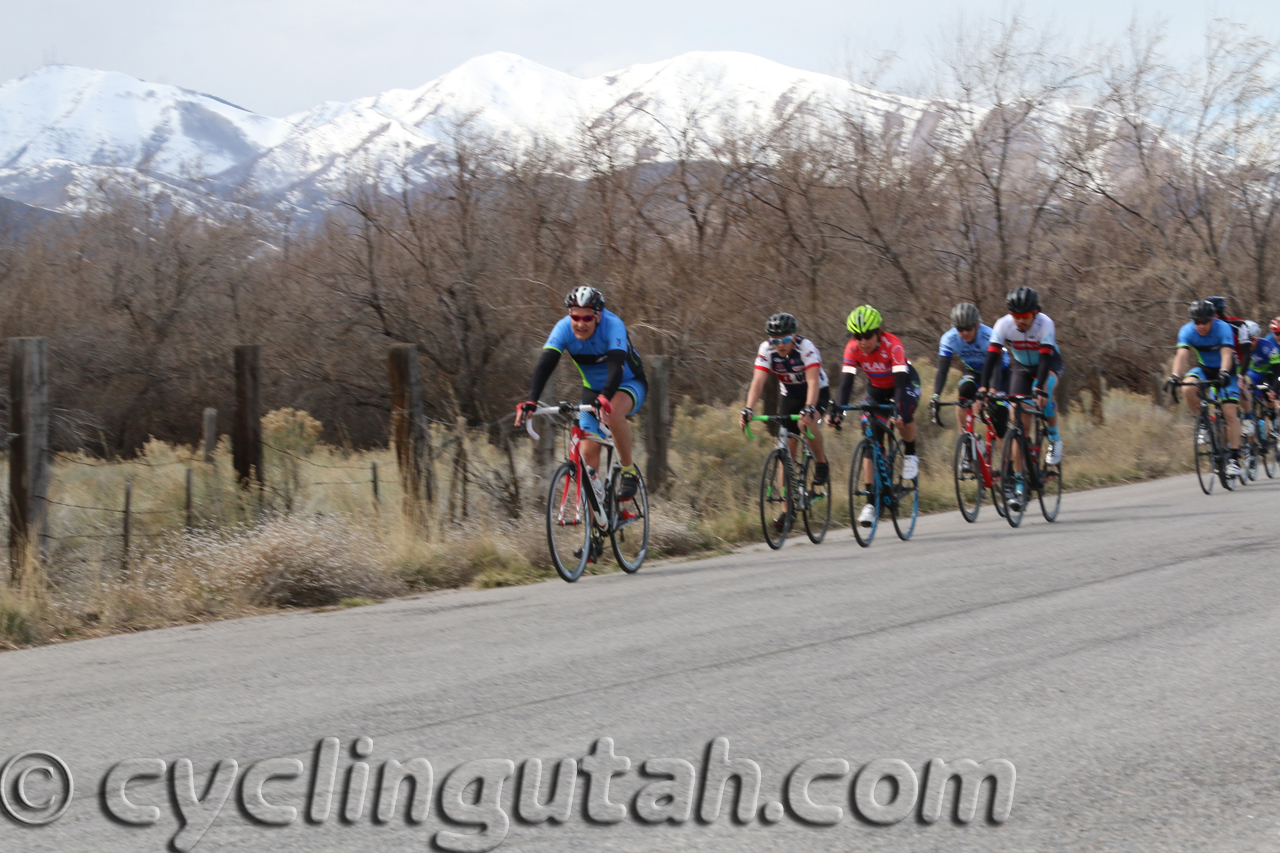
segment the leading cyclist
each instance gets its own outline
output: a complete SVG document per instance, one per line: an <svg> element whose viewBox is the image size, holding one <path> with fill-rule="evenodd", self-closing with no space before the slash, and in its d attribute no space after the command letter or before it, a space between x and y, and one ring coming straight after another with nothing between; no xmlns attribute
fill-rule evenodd
<svg viewBox="0 0 1280 853"><path fill-rule="evenodd" d="M603 419L612 433L622 471L617 499L624 500L634 497L638 490L638 471L632 457L632 436L627 418L640 409L648 392L642 361L631 344L623 321L605 308L604 296L594 287L581 286L571 291L564 300L569 314L560 320L551 331L531 380L528 399L516 407L515 425L519 427L533 410L562 353L567 351L578 368L583 380L582 404L593 405L594 412L581 412L579 424L582 429L600 435L599 419ZM583 443L582 456L591 469L598 469L601 451L599 443L588 441Z"/></svg>

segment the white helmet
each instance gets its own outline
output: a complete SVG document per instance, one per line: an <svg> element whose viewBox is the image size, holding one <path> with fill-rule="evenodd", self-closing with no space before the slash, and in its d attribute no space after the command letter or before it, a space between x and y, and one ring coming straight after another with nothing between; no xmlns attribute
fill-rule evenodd
<svg viewBox="0 0 1280 853"><path fill-rule="evenodd" d="M1258 323L1251 320L1247 320L1243 323L1246 329L1250 340L1255 340L1262 336L1261 328Z"/></svg>

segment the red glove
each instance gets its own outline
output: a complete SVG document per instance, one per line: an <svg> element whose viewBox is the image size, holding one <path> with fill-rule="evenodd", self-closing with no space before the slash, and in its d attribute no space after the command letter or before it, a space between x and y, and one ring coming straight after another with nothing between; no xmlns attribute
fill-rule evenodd
<svg viewBox="0 0 1280 853"><path fill-rule="evenodd" d="M517 425L522 423L536 410L538 405L536 401L526 401L517 405L516 410L517 419L516 421Z"/></svg>
<svg viewBox="0 0 1280 853"><path fill-rule="evenodd" d="M599 395L596 399L595 405L599 413L610 414L612 410L610 401L604 395Z"/></svg>

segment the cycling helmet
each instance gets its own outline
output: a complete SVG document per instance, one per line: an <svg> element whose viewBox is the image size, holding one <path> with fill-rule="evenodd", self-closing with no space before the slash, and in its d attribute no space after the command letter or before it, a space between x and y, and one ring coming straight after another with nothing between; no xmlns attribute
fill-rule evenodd
<svg viewBox="0 0 1280 853"><path fill-rule="evenodd" d="M959 329L967 329L977 326L980 321L980 314L977 306L968 302L962 302L953 307L950 313L951 324Z"/></svg>
<svg viewBox="0 0 1280 853"><path fill-rule="evenodd" d="M1006 299L1006 306L1011 313L1024 313L1038 311L1040 303L1038 292L1024 285L1008 292Z"/></svg>
<svg viewBox="0 0 1280 853"><path fill-rule="evenodd" d="M880 328L882 320L880 312L869 305L862 305L855 308L848 317L846 325L849 334L862 334L876 331Z"/></svg>
<svg viewBox="0 0 1280 853"><path fill-rule="evenodd" d="M586 308L596 311L601 311L605 306L605 300L602 294L597 289L587 286L581 286L572 290L565 298L565 306L569 308L575 307Z"/></svg>
<svg viewBox="0 0 1280 853"><path fill-rule="evenodd" d="M774 313L768 320L766 324L766 331L770 337L788 335L794 333L797 328L797 322L795 317L788 313Z"/></svg>
<svg viewBox="0 0 1280 853"><path fill-rule="evenodd" d="M1274 335L1280 335L1280 316L1272 319L1269 326L1270 332Z"/></svg>
<svg viewBox="0 0 1280 853"><path fill-rule="evenodd" d="M1221 296L1212 296L1204 300L1212 304L1215 314L1220 316L1224 316L1227 309L1227 302L1225 297Z"/></svg>
<svg viewBox="0 0 1280 853"><path fill-rule="evenodd" d="M1250 340L1255 340L1262 336L1261 328L1258 323L1247 319L1244 324L1249 336Z"/></svg>
<svg viewBox="0 0 1280 853"><path fill-rule="evenodd" d="M1191 303L1189 309L1189 315L1192 320L1203 320L1212 319L1215 314L1214 304L1208 300L1199 300Z"/></svg>

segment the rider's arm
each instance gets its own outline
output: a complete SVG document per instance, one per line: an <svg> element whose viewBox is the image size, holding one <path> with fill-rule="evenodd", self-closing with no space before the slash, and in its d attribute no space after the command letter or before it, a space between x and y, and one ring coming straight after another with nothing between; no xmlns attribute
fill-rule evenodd
<svg viewBox="0 0 1280 853"><path fill-rule="evenodd" d="M945 385L952 359L952 356L946 355L939 355L938 357L933 394L935 397L940 395Z"/></svg>
<svg viewBox="0 0 1280 853"><path fill-rule="evenodd" d="M1172 368L1172 373L1180 377L1184 375L1187 369L1187 363L1190 357L1191 349L1185 346L1178 346Z"/></svg>
<svg viewBox="0 0 1280 853"><path fill-rule="evenodd" d="M1234 347L1230 346L1223 346L1220 351L1221 363L1220 371L1227 373L1227 375L1235 375L1237 366L1234 362Z"/></svg>
<svg viewBox="0 0 1280 853"><path fill-rule="evenodd" d="M753 370L753 377L748 392L746 408L753 409L756 403L762 395L765 383L769 377L769 372L759 369Z"/></svg>
<svg viewBox="0 0 1280 853"><path fill-rule="evenodd" d="M806 406L816 406L820 393L820 365L809 365L805 370L807 385L807 389Z"/></svg>
<svg viewBox="0 0 1280 853"><path fill-rule="evenodd" d="M993 387L994 378L1002 360L1002 346L993 343L989 345L981 376L980 387L989 389Z"/></svg>
<svg viewBox="0 0 1280 853"><path fill-rule="evenodd" d="M607 400L611 400L618 390L623 380L624 373L623 369L627 356L627 352L623 350L610 350L606 353L607 365L607 374L605 386L601 393Z"/></svg>
<svg viewBox="0 0 1280 853"><path fill-rule="evenodd" d="M530 384L530 391L527 399L531 401L537 401L554 371L560 357L560 351L552 348L544 348L543 353L535 368Z"/></svg>
<svg viewBox="0 0 1280 853"><path fill-rule="evenodd" d="M1051 345L1042 344L1039 349L1039 364L1037 374L1037 388L1046 390L1050 363L1054 351Z"/></svg>
<svg viewBox="0 0 1280 853"><path fill-rule="evenodd" d="M846 367L842 375L842 380L838 400L838 405L842 407L848 405L852 390L856 373L851 369Z"/></svg>
<svg viewBox="0 0 1280 853"><path fill-rule="evenodd" d="M909 386L910 373L904 364L900 369L896 364L893 368L893 374L895 390L895 404L899 413L905 409L907 401L907 390Z"/></svg>

